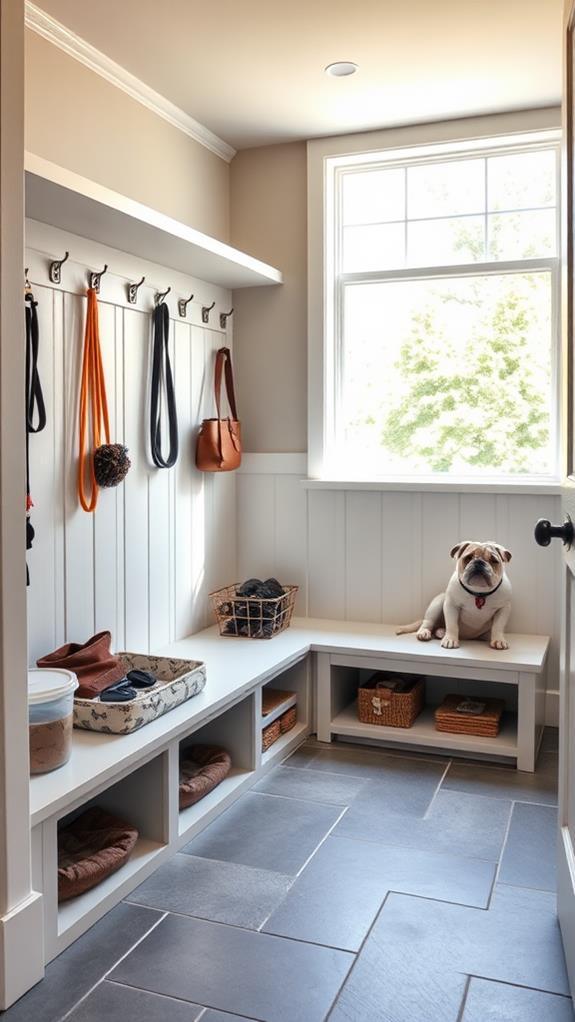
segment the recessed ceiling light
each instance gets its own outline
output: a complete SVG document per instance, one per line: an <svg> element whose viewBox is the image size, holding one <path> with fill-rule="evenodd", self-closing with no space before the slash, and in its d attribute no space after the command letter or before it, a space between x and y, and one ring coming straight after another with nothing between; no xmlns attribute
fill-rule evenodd
<svg viewBox="0 0 575 1022"><path fill-rule="evenodd" d="M326 66L324 70L328 74L335 77L345 77L353 74L358 70L358 65L352 62L346 61L341 61L332 63Z"/></svg>

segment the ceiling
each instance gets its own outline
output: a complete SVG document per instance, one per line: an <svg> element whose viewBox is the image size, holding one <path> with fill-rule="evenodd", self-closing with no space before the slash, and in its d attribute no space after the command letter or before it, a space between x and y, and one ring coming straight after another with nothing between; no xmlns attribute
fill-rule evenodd
<svg viewBox="0 0 575 1022"><path fill-rule="evenodd" d="M161 5L155 0L98 0L97 5L74 0L38 0L41 8L237 148L404 124L557 104L561 94L561 0L388 0L220 0L168 0ZM351 78L331 78L322 71L329 62L348 59L359 64L359 71Z"/></svg>

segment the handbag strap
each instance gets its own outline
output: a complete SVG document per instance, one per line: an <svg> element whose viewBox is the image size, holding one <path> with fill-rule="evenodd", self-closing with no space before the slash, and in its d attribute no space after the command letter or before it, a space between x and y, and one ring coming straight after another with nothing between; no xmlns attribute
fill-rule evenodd
<svg viewBox="0 0 575 1022"><path fill-rule="evenodd" d="M78 495L81 507L88 512L93 512L97 504L99 488L95 478L93 452L101 445L101 429L103 425L106 443L110 443L109 417L100 344L97 294L95 289L89 288L87 292L87 309L81 381L79 418L79 450ZM86 450L86 446L90 406L91 404L92 452ZM85 481L87 467L91 486L90 498L86 496Z"/></svg>
<svg viewBox="0 0 575 1022"><path fill-rule="evenodd" d="M177 415L173 379L169 351L169 308L163 301L154 308L153 319L153 351L150 412L150 440L151 454L154 464L159 468L171 468L177 460L179 444ZM169 437L169 454L165 458L162 452L162 432L161 428L162 408L162 379L164 383L168 417Z"/></svg>
<svg viewBox="0 0 575 1022"><path fill-rule="evenodd" d="M222 419L220 407L222 375L225 374L225 381L227 398L233 420L237 421L238 417L235 396L233 374L230 349L225 347L218 350L216 357L214 381L215 399L218 420Z"/></svg>

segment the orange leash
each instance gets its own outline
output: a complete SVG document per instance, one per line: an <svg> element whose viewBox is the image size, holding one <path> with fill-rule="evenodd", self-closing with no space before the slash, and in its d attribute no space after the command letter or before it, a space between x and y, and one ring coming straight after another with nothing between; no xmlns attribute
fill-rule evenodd
<svg viewBox="0 0 575 1022"><path fill-rule="evenodd" d="M97 294L95 290L90 288L87 292L87 309L81 382L79 417L79 450L78 495L81 507L88 512L93 512L97 505L99 489L94 470L94 453L101 443L101 428L103 424L106 442L110 444L110 434L108 409L100 345ZM92 449L87 451L86 444L90 407L91 405ZM88 473L90 481L91 493L89 500L86 495L85 480Z"/></svg>

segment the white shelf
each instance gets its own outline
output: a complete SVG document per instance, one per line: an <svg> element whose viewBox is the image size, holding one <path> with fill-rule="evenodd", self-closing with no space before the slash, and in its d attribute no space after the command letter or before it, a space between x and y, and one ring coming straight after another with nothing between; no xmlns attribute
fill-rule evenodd
<svg viewBox="0 0 575 1022"><path fill-rule="evenodd" d="M457 751L502 757L516 758L518 749L517 734L517 718L513 713L504 715L499 735L495 738L446 733L435 730L434 707L425 707L411 728L399 728L366 724L359 721L357 715L357 702L352 702L332 721L331 730L334 735L368 739L375 742L381 741Z"/></svg>
<svg viewBox="0 0 575 1022"><path fill-rule="evenodd" d="M26 153L26 216L39 221L229 289L277 284L282 283L282 273L271 266L151 208L31 153Z"/></svg>
<svg viewBox="0 0 575 1022"><path fill-rule="evenodd" d="M266 751L262 753L262 764L266 764L273 760L278 759L285 755L289 747L297 742L302 742L304 735L309 732L309 728L305 721L297 724L292 729L284 734Z"/></svg>
<svg viewBox="0 0 575 1022"><path fill-rule="evenodd" d="M192 834L201 820L202 828L221 810L223 803L232 801L239 793L238 789L249 786L255 779L255 771L232 767L228 775L221 783L198 802L179 812L179 835L187 840L191 840Z"/></svg>
<svg viewBox="0 0 575 1022"><path fill-rule="evenodd" d="M266 715L261 717L261 727L264 728L273 722L285 712L292 707L297 705L297 693L293 693Z"/></svg>
<svg viewBox="0 0 575 1022"><path fill-rule="evenodd" d="M145 838L139 838L128 861L117 871L90 890L61 904L58 909L58 937L65 937L75 926L81 926L87 914L96 910L98 915L102 915L110 905L115 904L148 876L156 866L156 859L167 850L167 845Z"/></svg>

